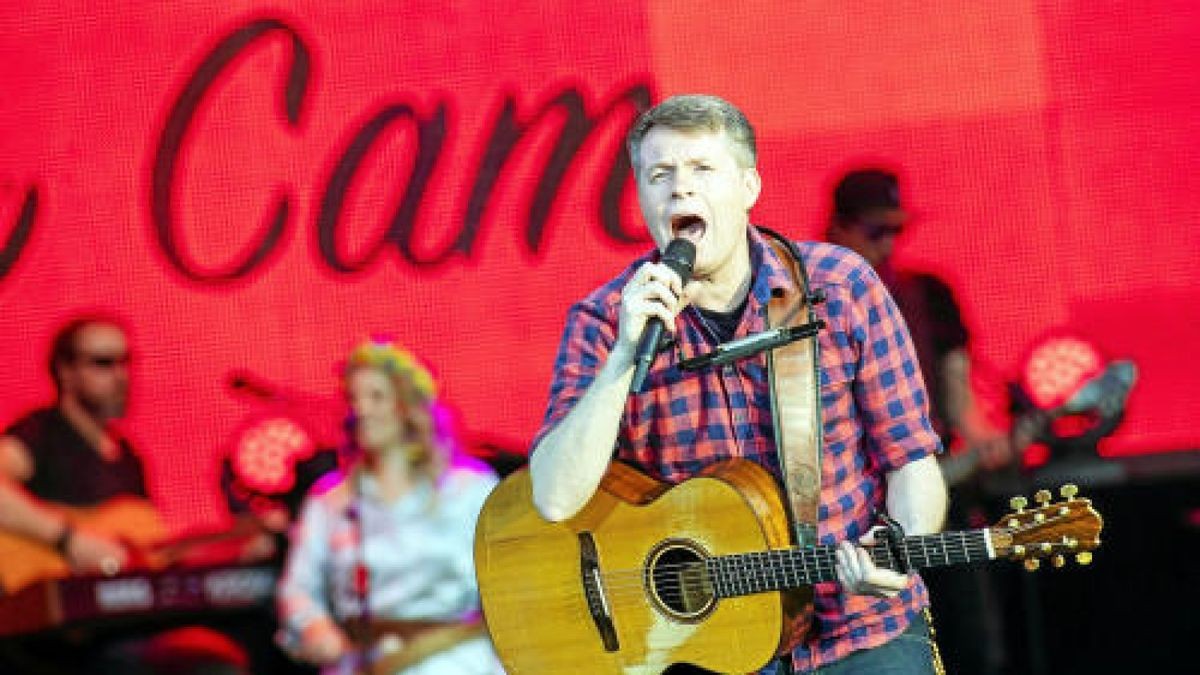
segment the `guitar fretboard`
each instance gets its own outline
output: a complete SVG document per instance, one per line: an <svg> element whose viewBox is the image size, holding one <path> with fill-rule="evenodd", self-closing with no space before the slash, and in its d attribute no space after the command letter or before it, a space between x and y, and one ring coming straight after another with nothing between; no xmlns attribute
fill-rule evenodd
<svg viewBox="0 0 1200 675"><path fill-rule="evenodd" d="M705 564L714 592L718 597L730 597L795 588L820 582L835 581L836 547L821 545L809 547L725 555L706 559ZM896 570L967 564L991 559L987 530L982 529L905 537L894 552L888 545L881 543L865 547L876 566ZM905 559L898 561L897 554Z"/></svg>

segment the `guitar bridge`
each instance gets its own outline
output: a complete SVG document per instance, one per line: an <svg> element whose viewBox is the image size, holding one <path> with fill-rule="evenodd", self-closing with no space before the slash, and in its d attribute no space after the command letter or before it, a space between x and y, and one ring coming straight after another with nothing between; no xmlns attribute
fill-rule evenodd
<svg viewBox="0 0 1200 675"><path fill-rule="evenodd" d="M599 567L599 561L594 539L589 532L579 532L578 536L581 556L581 581L589 611L599 633L606 651L615 653L620 647L619 642L612 619L611 609L608 603Z"/></svg>

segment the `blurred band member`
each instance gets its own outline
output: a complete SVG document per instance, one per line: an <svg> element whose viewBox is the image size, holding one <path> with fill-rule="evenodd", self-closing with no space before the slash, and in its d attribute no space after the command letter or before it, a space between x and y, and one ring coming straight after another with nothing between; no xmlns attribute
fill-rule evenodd
<svg viewBox="0 0 1200 675"><path fill-rule="evenodd" d="M452 441L439 423L436 386L431 375L409 352L387 341L369 341L352 350L345 365L343 384L351 415L349 443L356 456L344 472L318 484L307 499L292 537L284 578L279 585L278 602L282 628L280 641L296 658L322 667L327 674L360 672L451 675L502 672L478 619L479 604L472 554L475 522L484 500L497 481L489 471L452 464L450 458Z"/></svg>
<svg viewBox="0 0 1200 675"><path fill-rule="evenodd" d="M58 394L54 405L33 411L12 424L0 438L0 529L54 550L75 574L115 574L131 567L137 554L93 519L87 520L79 514L119 498L145 499L145 507L153 517L141 459L115 423L125 415L130 385L130 344L120 320L98 315L75 319L59 329L52 342L48 366ZM132 627L68 649L55 636L35 637L22 644L11 643L0 657L0 671L8 672L4 660L20 664L20 672L30 672L30 667L65 668L69 672L138 674L145 673L245 673L249 658L242 648L220 633L204 628L184 628L166 631L157 626L148 629ZM120 523L108 523L123 532Z"/></svg>

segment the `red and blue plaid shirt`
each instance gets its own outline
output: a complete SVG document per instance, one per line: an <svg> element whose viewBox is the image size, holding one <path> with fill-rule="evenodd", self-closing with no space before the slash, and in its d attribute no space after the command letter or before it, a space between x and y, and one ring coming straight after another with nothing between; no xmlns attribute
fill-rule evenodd
<svg viewBox="0 0 1200 675"><path fill-rule="evenodd" d="M821 544L858 539L874 525L873 511L885 509L885 473L940 450L940 442L929 422L925 389L909 334L896 305L869 264L847 249L820 243L799 243L812 288L824 291L827 301L816 306L816 315L827 323L819 336L821 397L824 443L818 535ZM618 457L665 481L678 484L708 466L732 458L751 459L779 475L764 354L723 367L687 374L677 367L679 360L710 351L716 342L695 307L687 307L676 319L677 345L656 357L642 392L628 398L617 443ZM831 663L857 650L878 646L900 634L928 601L924 584L914 573L907 588L892 599L844 594L835 582L816 585L813 616L801 617L794 629L812 631L791 653L798 673ZM569 412L590 386L616 339L621 291L639 266L659 256L654 250L571 308L556 363L547 415L532 447ZM773 289L795 289L795 282L757 229L750 228L750 251L755 274L747 304L734 338L740 338L764 330L766 306Z"/></svg>

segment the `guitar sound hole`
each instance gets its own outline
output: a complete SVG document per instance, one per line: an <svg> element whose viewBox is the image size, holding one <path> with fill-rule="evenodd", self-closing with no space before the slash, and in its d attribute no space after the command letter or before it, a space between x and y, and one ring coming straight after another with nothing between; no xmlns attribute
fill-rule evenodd
<svg viewBox="0 0 1200 675"><path fill-rule="evenodd" d="M659 545L651 554L646 570L646 585L650 596L661 611L678 620L689 622L698 621L711 612L715 604L715 594L704 563L706 556L705 552L692 542L680 541L666 541Z"/></svg>

